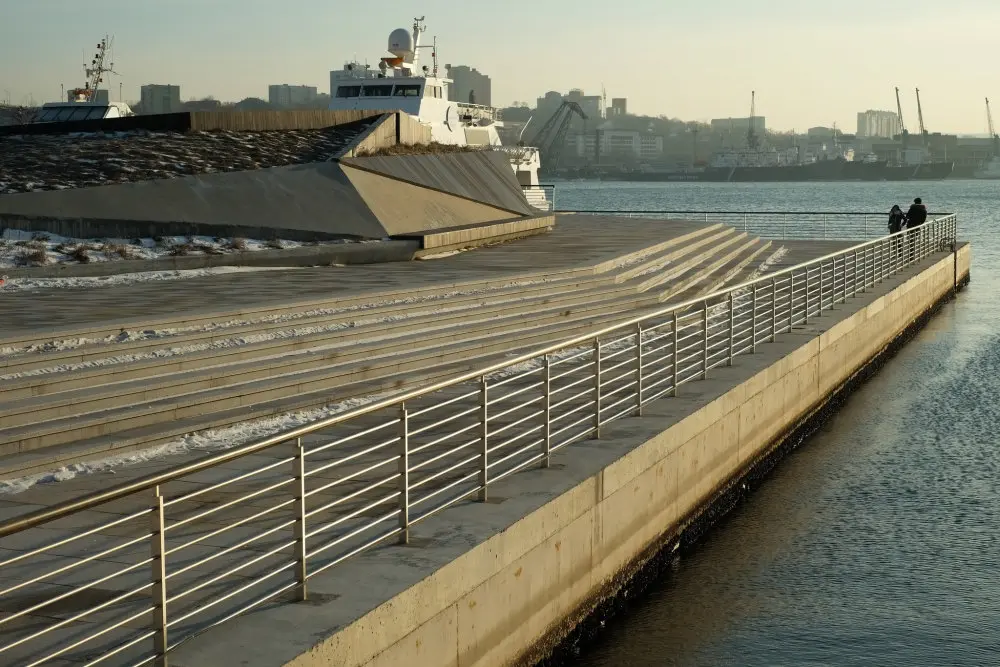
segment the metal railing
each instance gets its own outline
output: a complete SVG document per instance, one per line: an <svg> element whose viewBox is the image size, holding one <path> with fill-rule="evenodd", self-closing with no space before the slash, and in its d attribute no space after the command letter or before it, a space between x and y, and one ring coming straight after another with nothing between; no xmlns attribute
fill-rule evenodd
<svg viewBox="0 0 1000 667"><path fill-rule="evenodd" d="M633 217L663 220L681 220L722 223L752 235L772 239L791 240L850 240L879 238L888 234L887 223L889 214L868 212L756 211L745 211L643 210L639 211L617 210L566 210L557 212L584 215L606 215L618 217ZM949 214L929 214L931 219Z"/></svg>
<svg viewBox="0 0 1000 667"><path fill-rule="evenodd" d="M957 217L943 216L918 229L866 242L710 295L671 306L506 361L131 482L107 488L0 524L0 664L36 665L58 658L97 664L166 664L169 652L196 635L264 603L306 599L313 578L378 545L407 542L414 527L452 505L472 499L484 502L494 484L529 467L548 467L555 455L575 442L601 437L604 426L623 417L640 416L650 403L683 393L683 387L746 355L928 256L955 246Z"/></svg>
<svg viewBox="0 0 1000 667"><path fill-rule="evenodd" d="M556 210L555 186L550 184L541 184L537 186L522 186L522 189L529 204L539 210L552 212Z"/></svg>

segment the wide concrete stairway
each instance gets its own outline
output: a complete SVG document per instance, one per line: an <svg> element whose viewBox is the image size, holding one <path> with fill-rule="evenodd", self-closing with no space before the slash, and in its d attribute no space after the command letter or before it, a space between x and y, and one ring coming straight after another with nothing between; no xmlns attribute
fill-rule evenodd
<svg viewBox="0 0 1000 667"><path fill-rule="evenodd" d="M252 318L178 317L176 321L128 331L91 329L72 337L0 341L9 352L0 358L0 473L7 477L49 469L55 465L168 443L191 433L230 426L249 420L325 406L353 407L379 396L437 380L662 307L743 280L774 253L772 245L722 225L706 226L607 261L566 270L523 274L514 279L489 278L456 286L438 286L337 298L305 308L269 309Z"/></svg>

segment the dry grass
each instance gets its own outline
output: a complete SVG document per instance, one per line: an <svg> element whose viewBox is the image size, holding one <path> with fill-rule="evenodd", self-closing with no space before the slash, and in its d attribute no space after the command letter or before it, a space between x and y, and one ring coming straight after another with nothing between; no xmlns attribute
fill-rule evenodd
<svg viewBox="0 0 1000 667"><path fill-rule="evenodd" d="M265 244L267 248L273 249L284 250L284 245L280 239L275 238L268 240Z"/></svg>
<svg viewBox="0 0 1000 667"><path fill-rule="evenodd" d="M240 237L236 237L229 240L226 244L226 248L233 251L245 251L247 248L247 244L246 239Z"/></svg>
<svg viewBox="0 0 1000 667"><path fill-rule="evenodd" d="M428 144L401 144L385 147L370 151L361 151L356 153L356 157L372 157L418 155L465 153L487 151L493 149L489 146L461 146L432 142Z"/></svg>
<svg viewBox="0 0 1000 667"><path fill-rule="evenodd" d="M48 263L47 251L43 243L43 247L39 248L31 248L21 253L20 258L21 263L31 266L42 266Z"/></svg>
<svg viewBox="0 0 1000 667"><path fill-rule="evenodd" d="M183 244L176 244L170 247L168 254L175 257L184 256L188 255L193 249L190 244L185 243Z"/></svg>
<svg viewBox="0 0 1000 667"><path fill-rule="evenodd" d="M131 250L127 245L121 244L108 243L103 246L102 251L107 259L113 259L118 258L123 260L127 260L132 258Z"/></svg>
<svg viewBox="0 0 1000 667"><path fill-rule="evenodd" d="M82 244L72 249L68 254L74 260L82 264L86 264L90 262L90 257L88 252L91 248L86 244Z"/></svg>

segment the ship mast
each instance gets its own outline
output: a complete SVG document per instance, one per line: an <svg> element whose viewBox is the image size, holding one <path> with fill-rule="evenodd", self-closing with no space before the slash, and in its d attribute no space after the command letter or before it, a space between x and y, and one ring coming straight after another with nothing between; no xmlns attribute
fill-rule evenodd
<svg viewBox="0 0 1000 667"><path fill-rule="evenodd" d="M993 121L989 99L986 97L986 107L989 135L993 142L993 152L995 157L1000 157L1000 136L996 133Z"/></svg>
<svg viewBox="0 0 1000 667"><path fill-rule="evenodd" d="M749 149L755 150L760 146L759 138L756 134L755 129L755 91L752 91L750 115L748 122L747 143Z"/></svg>
<svg viewBox="0 0 1000 667"><path fill-rule="evenodd" d="M113 43L113 38L106 36L97 45L97 50L90 64L83 64L86 80L83 88L74 89L70 91L78 100L89 102L93 100L99 85L104 81L104 74L117 74L113 69L115 64L109 60L108 52Z"/></svg>

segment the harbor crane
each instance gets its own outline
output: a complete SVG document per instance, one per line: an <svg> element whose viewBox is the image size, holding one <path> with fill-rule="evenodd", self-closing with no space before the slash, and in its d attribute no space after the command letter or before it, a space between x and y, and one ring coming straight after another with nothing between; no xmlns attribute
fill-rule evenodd
<svg viewBox="0 0 1000 667"><path fill-rule="evenodd" d="M904 152L908 145L908 140L909 134L904 121L900 98L900 88L896 86L895 91L897 106L898 120L900 128L902 145Z"/></svg>
<svg viewBox="0 0 1000 667"><path fill-rule="evenodd" d="M549 171L557 168L561 160L566 138L574 113L586 122L588 117L577 102L569 100L564 100L553 116L549 118L536 134L530 144L537 147L541 151L542 167Z"/></svg>
<svg viewBox="0 0 1000 667"><path fill-rule="evenodd" d="M918 115L919 128L922 138L924 148L927 148L928 144L928 133L925 127L922 111L919 88L916 88L916 96Z"/></svg>
<svg viewBox="0 0 1000 667"><path fill-rule="evenodd" d="M1000 136L996 133L993 121L989 99L986 97L986 108L988 127L988 131L993 143L993 153L994 157L1000 157Z"/></svg>
<svg viewBox="0 0 1000 667"><path fill-rule="evenodd" d="M751 98L751 104L750 115L748 120L747 143L749 149L754 150L758 149L760 145L760 140L755 131L755 91L752 91Z"/></svg>

